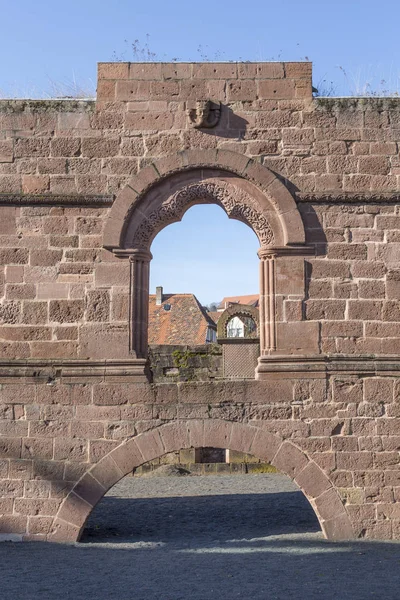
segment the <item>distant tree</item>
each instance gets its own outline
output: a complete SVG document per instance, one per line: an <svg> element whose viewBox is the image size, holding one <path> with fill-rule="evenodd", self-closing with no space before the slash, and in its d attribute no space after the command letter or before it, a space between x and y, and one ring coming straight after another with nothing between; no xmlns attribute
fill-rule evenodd
<svg viewBox="0 0 400 600"><path fill-rule="evenodd" d="M219 303L215 302L213 302L206 306L206 309L211 312L213 312L217 311Z"/></svg>

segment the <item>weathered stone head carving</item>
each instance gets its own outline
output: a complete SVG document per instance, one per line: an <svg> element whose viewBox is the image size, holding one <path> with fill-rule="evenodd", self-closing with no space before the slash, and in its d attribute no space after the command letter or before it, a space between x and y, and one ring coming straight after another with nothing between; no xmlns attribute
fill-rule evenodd
<svg viewBox="0 0 400 600"><path fill-rule="evenodd" d="M216 126L219 122L221 110L221 104L218 102L214 102L210 100L206 100L204 101L196 101L195 106L189 106L187 110L190 125L195 128L211 128Z"/></svg>

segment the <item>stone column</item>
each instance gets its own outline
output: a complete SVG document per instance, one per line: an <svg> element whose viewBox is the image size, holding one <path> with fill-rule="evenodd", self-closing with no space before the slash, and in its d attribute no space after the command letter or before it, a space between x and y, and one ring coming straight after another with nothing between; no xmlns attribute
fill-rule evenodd
<svg viewBox="0 0 400 600"><path fill-rule="evenodd" d="M261 356L266 355L276 349L276 313L275 300L275 261L276 255L270 250L260 249L258 253L260 260L260 352Z"/></svg>
<svg viewBox="0 0 400 600"><path fill-rule="evenodd" d="M148 347L148 317L149 295L149 266L152 256L150 252L146 250L136 249L129 252L130 267L130 306L129 310L130 316L130 353L137 358L147 359Z"/></svg>

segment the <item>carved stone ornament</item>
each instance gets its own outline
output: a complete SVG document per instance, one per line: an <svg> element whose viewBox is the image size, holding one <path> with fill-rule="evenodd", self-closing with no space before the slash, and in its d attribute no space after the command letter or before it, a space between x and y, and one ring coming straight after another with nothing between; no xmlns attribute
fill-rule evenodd
<svg viewBox="0 0 400 600"><path fill-rule="evenodd" d="M246 192L234 185L225 183L202 182L196 184L188 185L168 198L155 210L148 215L135 232L131 247L148 249L153 239L158 232L169 224L180 220L187 209L198 200L206 203L214 203L220 205L230 218L235 218L249 225L257 236L263 248L274 243L274 235L268 220L261 212L257 204Z"/></svg>
<svg viewBox="0 0 400 600"><path fill-rule="evenodd" d="M221 104L218 102L214 102L210 100L203 101L197 101L194 107L188 107L187 112L190 126L196 128L213 128L218 124L221 112Z"/></svg>

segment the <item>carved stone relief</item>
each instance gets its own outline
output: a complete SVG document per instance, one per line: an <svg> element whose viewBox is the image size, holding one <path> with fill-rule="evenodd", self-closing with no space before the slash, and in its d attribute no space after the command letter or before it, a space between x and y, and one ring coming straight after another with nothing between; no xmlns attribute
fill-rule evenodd
<svg viewBox="0 0 400 600"><path fill-rule="evenodd" d="M218 123L220 118L221 108L221 102L214 102L210 100L204 101L197 101L194 106L188 107L187 112L189 124L191 127L198 128L214 128Z"/></svg>
<svg viewBox="0 0 400 600"><path fill-rule="evenodd" d="M167 225L181 219L186 209L193 203L199 200L208 203L215 203L221 206L229 217L238 219L249 225L256 234L263 248L274 243L274 234L267 219L260 211L258 206L251 196L236 186L221 183L205 182L187 186L166 199L161 206L148 215L135 232L132 242L132 247L148 249L154 236Z"/></svg>

